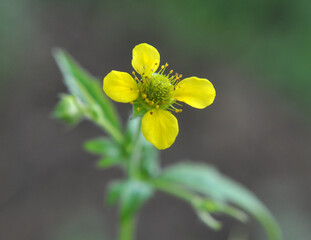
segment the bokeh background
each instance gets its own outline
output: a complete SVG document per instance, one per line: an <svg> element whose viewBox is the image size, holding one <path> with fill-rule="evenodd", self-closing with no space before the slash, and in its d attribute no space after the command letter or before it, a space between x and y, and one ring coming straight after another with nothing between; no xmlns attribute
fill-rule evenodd
<svg viewBox="0 0 311 240"><path fill-rule="evenodd" d="M87 122L82 123L74 129L70 129L51 118L51 113L58 100L59 94L66 91L59 71L51 55L52 49L57 46L67 49L83 66L100 79L112 69L131 72L131 50L137 43L146 42L156 47L160 51L162 63L167 61L173 69L184 76L207 77L216 87L217 97L212 106L202 111L185 106L183 113L179 115L180 133L173 147L161 153L163 166L185 159L207 162L217 166L222 172L239 181L249 188L270 208L282 227L285 240L299 239L308 240L311 234L311 160L311 107L311 2L306 0L264 0L260 1L196 0L189 1L173 0L142 1L136 0L109 1L105 0L89 1L75 0L1 0L0 9L0 239L11 240L84 240L115 239L117 231L117 217L116 208L109 208L104 203L104 192L108 181L122 177L122 173L117 169L99 171L93 166L97 158L84 152L82 146L84 140L102 135L99 129ZM222 231L216 233L210 230L197 219L191 208L182 202L163 194L159 194L142 209L138 225L138 240L176 239L181 240L197 239L222 240L266 239L262 228L252 220L247 226L227 218L220 218L226 223ZM115 104L125 122L131 110L129 105Z"/></svg>

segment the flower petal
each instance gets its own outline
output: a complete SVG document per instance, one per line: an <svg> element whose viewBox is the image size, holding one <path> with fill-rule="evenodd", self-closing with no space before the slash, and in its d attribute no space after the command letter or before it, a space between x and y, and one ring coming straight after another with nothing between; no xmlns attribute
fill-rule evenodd
<svg viewBox="0 0 311 240"><path fill-rule="evenodd" d="M127 103L137 99L137 98L139 94L137 83L135 81L131 76L131 75L125 72L121 72L113 70L108 74L106 76L103 81L103 89L106 94L113 100L118 102Z"/></svg>
<svg viewBox="0 0 311 240"><path fill-rule="evenodd" d="M138 45L136 45L133 50L132 66L140 75L149 76L156 71L160 63L160 55L156 48L148 44L144 43Z"/></svg>
<svg viewBox="0 0 311 240"><path fill-rule="evenodd" d="M168 111L163 110L159 109L154 109L147 112L142 119L142 132L146 139L148 141L153 144L156 148L161 149L165 149L171 146L174 142L177 135L179 131L178 122L175 116Z"/></svg>
<svg viewBox="0 0 311 240"><path fill-rule="evenodd" d="M174 91L173 97L179 101L185 102L187 104L193 107L201 109L206 107L211 104L212 104L215 98L216 94L215 90L212 84L209 80L195 77L191 77L183 80L179 82L175 88L176 88L175 93Z"/></svg>

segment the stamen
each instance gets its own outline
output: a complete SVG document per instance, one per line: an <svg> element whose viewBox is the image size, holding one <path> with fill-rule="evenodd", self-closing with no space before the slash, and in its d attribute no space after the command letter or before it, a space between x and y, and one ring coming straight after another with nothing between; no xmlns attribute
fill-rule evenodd
<svg viewBox="0 0 311 240"><path fill-rule="evenodd" d="M140 111L140 108L138 107L135 109L138 111Z"/></svg>
<svg viewBox="0 0 311 240"><path fill-rule="evenodd" d="M156 105L156 109L159 109L159 105Z"/></svg>
<svg viewBox="0 0 311 240"><path fill-rule="evenodd" d="M146 94L142 94L142 98L146 99L145 98L148 96Z"/></svg>
<svg viewBox="0 0 311 240"><path fill-rule="evenodd" d="M151 101L147 98L145 98L145 102L148 103Z"/></svg>
<svg viewBox="0 0 311 240"><path fill-rule="evenodd" d="M150 106L154 105L154 101L150 101L149 104Z"/></svg>
<svg viewBox="0 0 311 240"><path fill-rule="evenodd" d="M133 104L132 100L131 102L128 103Z"/></svg>
<svg viewBox="0 0 311 240"><path fill-rule="evenodd" d="M173 70L169 70L171 71L168 73L166 77L169 77L173 72Z"/></svg>

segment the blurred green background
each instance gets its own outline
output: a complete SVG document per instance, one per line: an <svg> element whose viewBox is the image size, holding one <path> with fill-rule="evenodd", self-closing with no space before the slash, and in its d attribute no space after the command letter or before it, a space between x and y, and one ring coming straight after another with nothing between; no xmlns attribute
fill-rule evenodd
<svg viewBox="0 0 311 240"><path fill-rule="evenodd" d="M101 79L112 69L131 72L131 50L137 43L146 42L159 49L162 63L167 61L174 70L186 77L195 76L208 78L215 86L217 93L215 103L205 110L196 110L186 106L183 113L179 115L180 133L173 147L162 153L163 166L185 159L212 163L223 172L247 186L269 207L279 221L284 232L284 239L309 239L311 220L311 161L311 123L311 2L306 0L218 1L193 0L189 1L144 1L125 0L121 1L25 0L2 0L0 4L0 218L0 239L12 240L21 239L30 240L115 239L117 224L116 209L110 209L103 203L105 187L108 181L123 176L119 170L99 171L94 168L95 159L80 148L84 140L101 135L99 129L88 123L83 123L72 131L49 117L61 92L67 92L50 51L57 46L67 49L87 70ZM171 198L158 194L155 199L145 206L138 224L138 239L222 239L265 239L264 233L258 224L251 222L247 227L225 217L226 227L220 232L216 233L206 228L186 205ZM125 122L130 112L130 105L116 104Z"/></svg>

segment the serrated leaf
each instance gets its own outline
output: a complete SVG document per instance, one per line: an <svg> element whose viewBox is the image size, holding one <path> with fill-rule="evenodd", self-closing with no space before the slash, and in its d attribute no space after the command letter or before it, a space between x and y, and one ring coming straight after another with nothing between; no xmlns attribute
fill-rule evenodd
<svg viewBox="0 0 311 240"><path fill-rule="evenodd" d="M57 105L53 113L53 117L58 119L72 126L76 125L81 119L82 119L83 115L79 109L79 108L76 103L75 97L71 95L67 95L65 94L61 96L61 99Z"/></svg>
<svg viewBox="0 0 311 240"><path fill-rule="evenodd" d="M134 214L153 194L153 190L154 191L151 185L147 184L147 183L136 180L130 180L125 183L125 184L122 190L122 192L120 196L120 209L121 219L125 219Z"/></svg>
<svg viewBox="0 0 311 240"><path fill-rule="evenodd" d="M66 84L71 94L77 98L88 110L86 116L105 129L110 134L121 142L122 141L121 126L120 121L117 115L114 107L108 98L104 94L101 86L97 80L81 68L73 59L69 54L62 50L59 49L54 51L54 56L57 63L63 75Z"/></svg>
<svg viewBox="0 0 311 240"><path fill-rule="evenodd" d="M282 239L280 228L274 218L269 211L259 200L256 196L240 184L218 172L215 168L205 164L181 163L174 166L172 166L166 169L160 179L164 179L169 182L173 183L206 196L217 202L227 202L235 205L246 211L258 220L265 229L268 235L270 240L278 240Z"/></svg>

